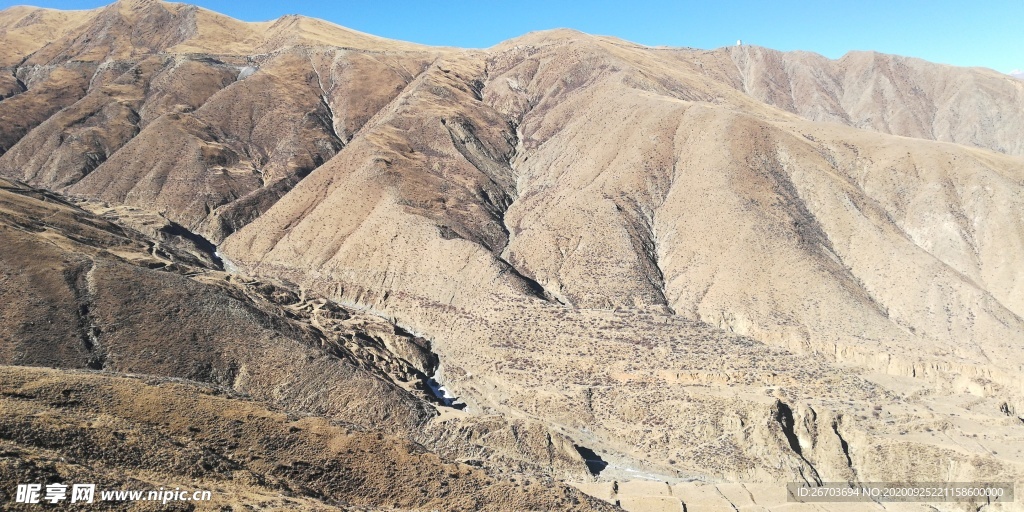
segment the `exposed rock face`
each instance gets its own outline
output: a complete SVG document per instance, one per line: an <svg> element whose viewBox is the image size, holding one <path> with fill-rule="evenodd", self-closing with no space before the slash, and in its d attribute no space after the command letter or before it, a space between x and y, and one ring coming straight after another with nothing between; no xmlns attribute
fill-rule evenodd
<svg viewBox="0 0 1024 512"><path fill-rule="evenodd" d="M88 227L87 244L47 223L26 186L8 183L11 226L36 226L1 249L10 277L2 293L36 289L6 316L13 327L0 349L4 362L163 375L229 387L273 405L413 437L444 457L474 462L491 472L588 479L582 454L602 458L599 479L628 480L640 473L667 480L694 478L731 481L1020 480L1024 474L1024 381L1024 227L1024 82L989 70L957 68L896 56L854 52L838 60L747 46L714 50L652 48L566 30L532 33L486 50L432 48L390 41L297 16L252 25L184 5L139 1L73 14L16 7L0 13L0 78L0 175L76 199L114 224L62 205L59 214ZM422 384L435 376L468 409L437 414ZM166 351L161 336L176 318L188 319L173 335L181 358L143 358ZM54 34L50 44L33 43L42 29ZM133 256L106 257L115 245Z"/></svg>

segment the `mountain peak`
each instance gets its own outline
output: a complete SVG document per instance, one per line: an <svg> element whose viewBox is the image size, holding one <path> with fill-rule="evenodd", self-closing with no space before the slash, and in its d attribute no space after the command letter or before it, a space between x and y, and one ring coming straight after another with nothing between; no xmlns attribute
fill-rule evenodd
<svg viewBox="0 0 1024 512"><path fill-rule="evenodd" d="M558 43L563 43L571 41L587 39L591 39L595 36L574 29L566 28L555 28L528 32L520 36L509 39L495 45L495 48L512 47L519 45L536 45Z"/></svg>
<svg viewBox="0 0 1024 512"><path fill-rule="evenodd" d="M143 13L149 13L157 10L166 12L169 11L176 11L185 6L185 4L170 3L162 0L119 0L105 8L120 13L123 15L136 16Z"/></svg>

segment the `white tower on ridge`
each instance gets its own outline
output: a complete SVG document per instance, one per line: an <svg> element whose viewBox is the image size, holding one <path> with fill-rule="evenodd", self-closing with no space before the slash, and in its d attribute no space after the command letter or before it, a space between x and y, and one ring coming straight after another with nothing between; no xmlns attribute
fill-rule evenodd
<svg viewBox="0 0 1024 512"><path fill-rule="evenodd" d="M736 45L737 46L742 46L742 40L737 40Z"/></svg>

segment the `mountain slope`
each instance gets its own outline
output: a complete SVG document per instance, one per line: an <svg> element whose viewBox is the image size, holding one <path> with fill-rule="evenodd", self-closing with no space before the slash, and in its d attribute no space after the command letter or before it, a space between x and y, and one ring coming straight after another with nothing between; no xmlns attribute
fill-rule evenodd
<svg viewBox="0 0 1024 512"><path fill-rule="evenodd" d="M979 393L992 398L1018 395L1022 323L1016 298L1021 274L1003 259L1021 252L1014 213L1021 197L1019 158L959 146L906 139L806 121L752 102L751 97L702 77L656 66L636 48L570 33L538 34L488 58L485 74L469 57L440 60L406 100L407 110L382 111L375 125L266 213L226 241L223 249L252 271L289 277L313 290L385 312L437 342L448 387L481 411L512 410L545 418L572 430L604 428L593 444L650 464L657 460L702 461L699 468L732 478L785 478L745 468L750 452L717 469L694 453L671 451L693 442L682 436L652 450L651 440L629 423L645 418L669 422L669 431L691 431L657 411L695 396L676 389L652 400L651 390L623 383L615 360L650 372L676 374L668 346L672 329L650 343L669 352L656 358L593 359L611 350L608 339L644 340L653 329L638 308L675 314L831 362L824 374L846 374L849 363L890 376L925 379L942 393ZM570 419L594 417L570 405L608 385L626 403L643 400L643 410L593 423ZM590 309L626 308L629 327L611 336L581 330ZM899 465L856 466L857 474L896 479ZM814 470L836 479L849 477L824 454ZM553 340L572 335L577 352L552 356ZM838 403L810 405L846 417L861 414ZM525 379L522 372L553 367L560 378ZM709 406L690 415L710 423L721 409ZM501 365L502 356L538 352L538 357ZM772 357L767 364L779 371L794 365ZM755 405L742 399L725 407L745 411ZM736 398L750 396L734 385L727 394ZM795 464L789 478L810 478ZM690 334L694 348L706 344L701 335ZM792 377L806 387L814 378ZM735 348L722 350L745 362Z"/></svg>
<svg viewBox="0 0 1024 512"><path fill-rule="evenodd" d="M185 304L199 339L212 335L224 344L196 345L192 363L114 366L109 369L241 386L261 400L318 415L362 417L369 426L406 434L448 458L476 461L493 474L522 472L557 479L629 480L641 474L668 481L1020 480L1024 474L1024 381L1024 264L1024 83L989 70L950 67L897 56L855 52L838 60L747 46L708 50L653 48L567 30L531 33L485 50L433 48L380 39L303 17L248 24L189 6L139 0L72 15L17 9L3 11L0 38L12 42L0 118L0 174L77 200L150 238L174 239L207 272L227 270L232 284L214 286L113 263L92 263L96 276L128 281L92 315L113 326L123 317L158 330L165 320L132 310L133 303ZM431 354L338 343L326 304L393 325L390 339L423 340ZM71 333L14 336L4 342L10 355L45 346L38 359L10 359L9 363L89 367L90 355L38 343ZM435 414L424 391L428 374L467 408ZM74 287L52 285L37 293L74 321ZM241 366L271 368L281 360L298 385L242 377ZM28 47L25 18L62 26L51 44ZM327 367L292 360L278 339L333 355ZM212 310L238 311L237 300L264 313L238 317L238 330L208 322ZM7 258L12 269L32 269L41 241ZM279 305L258 291L264 287L304 298ZM587 477L582 459L608 463ZM125 342L105 332L116 353ZM240 333L261 333L252 347ZM61 272L82 275L85 262Z"/></svg>
<svg viewBox="0 0 1024 512"><path fill-rule="evenodd" d="M565 489L563 494L537 483L525 486L497 481L467 465L447 463L407 440L352 428L314 417L300 417L265 408L261 404L217 389L152 378L144 380L113 376L0 366L0 400L6 413L0 423L1 447L0 474L14 481L67 481L96 483L99 490L154 489L152 481L184 489L211 490L212 502L191 505L201 508L241 507L268 510L352 510L420 510L440 507L449 510L564 510L609 509ZM126 504L134 510L147 508L145 502ZM6 504L12 496L1 494Z"/></svg>
<svg viewBox="0 0 1024 512"><path fill-rule="evenodd" d="M245 504L257 495L285 491L304 480L298 496L323 501L323 506L345 503L415 509L439 505L474 510L489 507L590 507L586 500L561 487L523 488L503 479L493 497L478 494L493 479L481 470L446 463L432 452L443 451L451 461L478 450L472 443L451 436L450 430L475 427L459 420L437 423L439 405L426 386L437 360L425 343L380 318L346 310L327 300L299 297L286 287L232 276L211 268L207 255L175 225L155 226L158 240L91 214L47 193L0 179L0 232L5 243L0 251L0 296L9 305L0 316L0 364L4 365L7 420L0 438L8 445L0 469L13 479L62 476L95 477L111 485L138 484L136 471L150 471L169 481L201 475L226 486L219 499ZM253 412L272 416L246 436L255 443L260 435L292 437L299 428L284 425L308 417L334 445L348 445L347 455L327 454L324 463L350 468L324 481L296 468L282 475L282 467L292 467L295 445L245 447L256 466L237 464L241 447L220 436ZM531 458L503 454L501 445L494 445L492 457L520 476L537 470ZM193 433L209 427L211 438L190 440L186 458L165 456L187 426ZM99 406L117 427L75 430L83 415ZM550 454L548 465L563 465L567 471L584 471L578 454ZM24 366L100 371L104 375L29 371ZM104 439L128 433L131 448L111 449ZM77 398L66 404L39 397L46 389ZM159 406L178 426L169 428L150 412ZM421 476L412 479L378 471L398 467ZM32 418L41 413L60 418L53 424L36 424ZM474 492L476 498L449 487L448 478ZM61 462L28 467L17 461L31 459ZM188 461L204 450L218 462ZM396 461L380 463L379 455L394 448ZM77 442L52 444L54 436L73 436ZM133 382L115 375L148 376L149 382ZM218 411L212 418L195 412L194 406ZM218 405L201 396L228 395ZM405 456L426 456L429 461L405 461ZM387 435L385 446L366 441ZM480 431L500 435L502 425ZM394 486L393 478L403 479L409 487ZM512 426L527 430L532 426L521 422ZM443 473L428 475L433 464ZM307 442L314 451L322 440ZM364 474L353 480L345 471ZM151 389L161 383L171 389ZM178 462L152 463L163 458Z"/></svg>

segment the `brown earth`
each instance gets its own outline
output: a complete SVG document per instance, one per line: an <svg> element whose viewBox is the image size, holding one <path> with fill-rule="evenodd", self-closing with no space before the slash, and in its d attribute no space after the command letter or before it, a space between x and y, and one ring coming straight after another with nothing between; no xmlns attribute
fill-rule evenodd
<svg viewBox="0 0 1024 512"><path fill-rule="evenodd" d="M0 298L7 304L0 315L0 362L2 370L4 424L0 429L3 456L0 468L4 482L96 481L110 488L154 488L200 482L218 496L216 505L276 508L444 510L591 508L586 498L545 478L535 464L513 460L504 465L512 476L496 481L478 468L455 463L460 454L475 452L475 445L445 436L451 423L433 427L437 404L424 385L437 363L428 343L377 317L344 309L329 301L296 295L286 287L242 278L203 265L212 256L170 231L159 241L94 215L47 192L0 179ZM578 454L566 453L561 464L586 472ZM423 446L451 454L446 462ZM293 433L307 429L317 433L309 439ZM66 370L29 370L23 366L45 366ZM4 503L13 497L7 487L0 489ZM72 370L100 370L100 375Z"/></svg>
<svg viewBox="0 0 1024 512"><path fill-rule="evenodd" d="M591 450L609 464L595 479L731 482L1023 479L1024 475L1024 264L1024 82L988 69L951 67L892 55L853 52L834 62L814 54L745 46L716 49L653 48L567 30L532 33L485 50L433 48L377 38L304 17L247 24L191 6L142 0L74 13L16 7L0 12L0 65L0 174L72 199L110 222L74 210L91 228L88 251L67 241L42 249L53 228L20 237L3 255L13 279L4 289L11 335L0 346L5 362L163 375L230 387L276 407L335 418L357 416L361 425L415 438L445 458L471 461L495 475L527 474L567 481L590 481L575 446ZM431 374L468 407L462 412L432 405L422 382ZM19 199L7 209L24 226L39 221L39 206ZM113 260L93 254L112 245L132 247ZM185 357L167 357L166 325L174 325L173 344Z"/></svg>
<svg viewBox="0 0 1024 512"><path fill-rule="evenodd" d="M164 379L118 377L69 371L0 366L0 401L6 414L0 420L0 474L6 482L94 482L98 489L153 489L161 487L210 490L217 499L196 506L206 509L349 510L571 510L603 508L568 488L553 489L541 482L497 482L480 470L463 464L447 463L411 441L334 422L319 417L290 415L217 388ZM164 507L138 501L131 510L169 510ZM125 509L123 503L103 503L97 509ZM13 498L0 490L6 510Z"/></svg>

